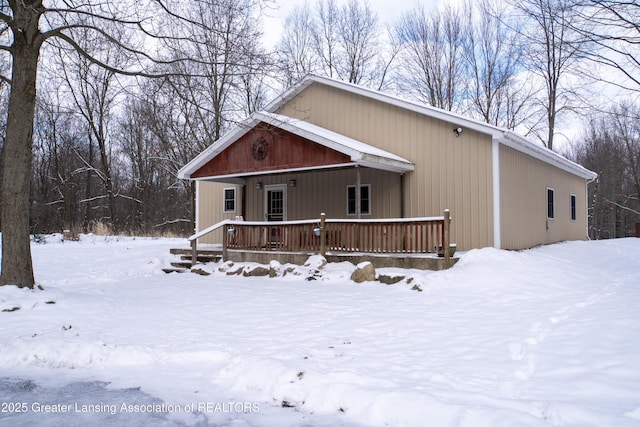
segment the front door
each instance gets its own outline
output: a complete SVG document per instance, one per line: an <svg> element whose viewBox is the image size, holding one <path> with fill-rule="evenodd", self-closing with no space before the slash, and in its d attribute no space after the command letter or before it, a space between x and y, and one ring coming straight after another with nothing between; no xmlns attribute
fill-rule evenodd
<svg viewBox="0 0 640 427"><path fill-rule="evenodd" d="M269 185L265 187L265 219L268 221L282 221L286 220L286 213L287 209L286 202L286 185ZM281 227L270 227L269 233L269 239L271 243L282 241L282 232Z"/></svg>

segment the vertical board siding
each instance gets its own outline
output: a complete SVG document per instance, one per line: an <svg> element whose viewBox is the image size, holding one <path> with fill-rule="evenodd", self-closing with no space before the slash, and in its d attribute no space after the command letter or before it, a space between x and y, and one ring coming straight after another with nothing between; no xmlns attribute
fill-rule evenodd
<svg viewBox="0 0 640 427"><path fill-rule="evenodd" d="M199 186L198 197L198 223L196 227L198 231L202 230L224 219L233 219L242 214L242 186L225 183L221 183L201 181L197 185ZM223 198L223 194L224 188L236 188L236 212L224 213ZM220 229L201 238L198 243L222 243L222 233Z"/></svg>
<svg viewBox="0 0 640 427"><path fill-rule="evenodd" d="M356 171L354 167L346 169L333 169L319 171L257 176L247 179L246 190L246 220L255 221L264 221L264 187L268 185L281 184L287 184L287 220L299 220L319 217L320 213L325 212L329 218L341 218L356 217L347 215L346 207L346 191L347 185L356 185ZM371 215L363 215L363 218L392 218L400 216L400 174L366 168L360 168L362 185L369 184L371 188L370 202L371 206ZM257 182L262 182L263 190L256 190ZM295 188L288 185L291 179L296 181Z"/></svg>
<svg viewBox="0 0 640 427"><path fill-rule="evenodd" d="M500 163L502 227L501 233L503 247L511 249L520 249L567 240L581 240L585 238L587 225L585 191L585 180L561 170L508 147L500 146ZM547 220L547 188L553 188L555 195L555 219ZM570 198L571 194L576 195L576 220L572 222Z"/></svg>
<svg viewBox="0 0 640 427"><path fill-rule="evenodd" d="M415 165L415 171L405 174L405 217L416 217L438 215L446 208L452 210L452 239L462 250L493 245L493 214L491 137L467 129L457 138L452 130L457 124L443 121L324 85L314 84L283 106L278 113L298 118L375 146L411 160Z"/></svg>

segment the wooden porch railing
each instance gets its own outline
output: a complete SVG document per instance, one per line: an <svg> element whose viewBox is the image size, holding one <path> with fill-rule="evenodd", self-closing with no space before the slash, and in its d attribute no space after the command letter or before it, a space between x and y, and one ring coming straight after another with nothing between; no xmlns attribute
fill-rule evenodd
<svg viewBox="0 0 640 427"><path fill-rule="evenodd" d="M302 252L318 252L324 255L328 252L335 253L351 253L360 252L378 254L421 254L436 253L444 248L448 248L450 243L449 232L450 216L447 209L441 217L406 218L400 219L326 219L323 213L319 219L277 222L258 222L225 220L189 237L192 248L192 263L196 264L196 240L222 227L223 245L223 259L227 259L227 250ZM449 267L449 251L444 249L445 269Z"/></svg>

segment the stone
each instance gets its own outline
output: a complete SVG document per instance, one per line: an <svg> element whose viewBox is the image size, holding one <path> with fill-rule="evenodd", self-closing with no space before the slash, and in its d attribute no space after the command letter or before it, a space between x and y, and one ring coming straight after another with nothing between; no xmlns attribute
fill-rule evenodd
<svg viewBox="0 0 640 427"><path fill-rule="evenodd" d="M314 269L319 270L323 269L327 264L327 262L326 258L320 255L311 255L304 264L304 267L309 267Z"/></svg>
<svg viewBox="0 0 640 427"><path fill-rule="evenodd" d="M366 261L357 265L355 270L351 276L351 280L357 283L361 283L367 281L375 281L375 274L376 276L375 270L371 262Z"/></svg>
<svg viewBox="0 0 640 427"><path fill-rule="evenodd" d="M209 276L211 273L201 268L192 268L191 271L193 273L204 276Z"/></svg>
<svg viewBox="0 0 640 427"><path fill-rule="evenodd" d="M252 268L251 266L247 266L244 270L242 274L245 277L251 277L268 276L270 273L270 269L271 268L260 265L259 265Z"/></svg>
<svg viewBox="0 0 640 427"><path fill-rule="evenodd" d="M380 274L378 278L379 281L384 284L391 285L399 282L405 279L407 277L403 275L396 275Z"/></svg>
<svg viewBox="0 0 640 427"><path fill-rule="evenodd" d="M278 262L274 260L272 260L269 266L269 277L272 278L278 277L282 275L282 265Z"/></svg>

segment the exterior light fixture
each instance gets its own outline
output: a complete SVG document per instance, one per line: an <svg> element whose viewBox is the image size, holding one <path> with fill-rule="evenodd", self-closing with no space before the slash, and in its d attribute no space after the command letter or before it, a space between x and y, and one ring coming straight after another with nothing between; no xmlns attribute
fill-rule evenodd
<svg viewBox="0 0 640 427"><path fill-rule="evenodd" d="M456 137L459 137L463 130L461 127L457 127L453 129L453 133L454 132Z"/></svg>
<svg viewBox="0 0 640 427"><path fill-rule="evenodd" d="M293 188L294 187L296 187L297 182L295 181L297 180L293 179L289 181L289 186Z"/></svg>
<svg viewBox="0 0 640 427"><path fill-rule="evenodd" d="M256 185L256 190L261 190L263 186L262 182L257 182Z"/></svg>

